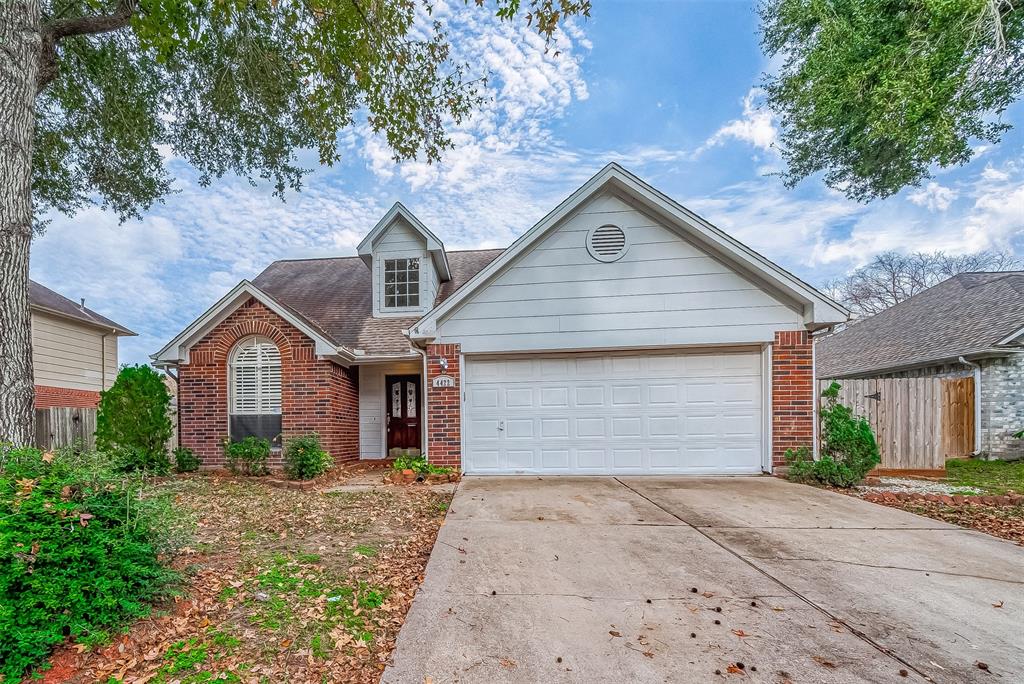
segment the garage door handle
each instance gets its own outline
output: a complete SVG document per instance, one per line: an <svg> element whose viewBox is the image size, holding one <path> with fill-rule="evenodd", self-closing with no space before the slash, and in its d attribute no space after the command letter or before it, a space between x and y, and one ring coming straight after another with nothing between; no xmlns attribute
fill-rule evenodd
<svg viewBox="0 0 1024 684"><path fill-rule="evenodd" d="M497 429L500 431L504 431L505 427L505 421L502 420L498 422L498 426Z"/></svg>

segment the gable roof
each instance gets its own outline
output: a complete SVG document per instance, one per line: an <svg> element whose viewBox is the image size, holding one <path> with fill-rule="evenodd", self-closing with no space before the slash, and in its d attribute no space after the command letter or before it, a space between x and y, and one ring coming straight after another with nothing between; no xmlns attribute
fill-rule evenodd
<svg viewBox="0 0 1024 684"><path fill-rule="evenodd" d="M1024 329L1024 271L988 273L965 273L950 278L876 315L850 326L842 331L819 340L816 353L817 375L823 378L876 374L882 372L952 362L962 356L1004 354L1020 348L1020 338Z"/></svg>
<svg viewBox="0 0 1024 684"><path fill-rule="evenodd" d="M521 254L555 228L566 217L588 200L606 189L611 189L628 195L671 228L685 235L711 253L716 255L804 308L804 319L809 328L825 327L849 320L849 311L844 307L668 197L614 162L607 165L518 239L496 259L469 280L465 287L429 312L410 329L410 336L416 339L428 339L434 336L437 324L477 290L489 283Z"/></svg>
<svg viewBox="0 0 1024 684"><path fill-rule="evenodd" d="M134 337L136 333L106 317L67 298L35 281L29 280L29 303L31 308L93 326L99 328L107 329L117 335Z"/></svg>
<svg viewBox="0 0 1024 684"><path fill-rule="evenodd" d="M330 258L281 260L272 263L251 282L243 281L151 358L158 362L171 363L186 359L188 347L250 297L254 297L318 342L317 353L328 356L336 354L350 360L363 356L411 355L409 341L402 332L416 322L417 317L374 318L372 314L372 280L359 256ZM484 266L499 255L502 249L449 252L451 279L442 285L435 304L452 294Z"/></svg>
<svg viewBox="0 0 1024 684"><path fill-rule="evenodd" d="M443 244L415 215L399 202L396 202L360 243L357 247L357 253L367 266L371 264L373 248L391 225L399 218L404 219L425 241L427 250L430 254L442 281L447 281L450 277L450 266L446 251Z"/></svg>

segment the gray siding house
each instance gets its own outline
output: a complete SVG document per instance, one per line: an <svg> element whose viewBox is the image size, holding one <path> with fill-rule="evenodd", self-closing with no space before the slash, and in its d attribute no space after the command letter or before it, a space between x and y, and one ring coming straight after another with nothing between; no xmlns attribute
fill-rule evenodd
<svg viewBox="0 0 1024 684"><path fill-rule="evenodd" d="M821 379L908 377L974 377L975 399L976 453L985 457L1011 459L1024 458L1024 441L1012 435L1024 428L1024 271L984 273L966 273L955 276L883 312L818 341L816 376Z"/></svg>

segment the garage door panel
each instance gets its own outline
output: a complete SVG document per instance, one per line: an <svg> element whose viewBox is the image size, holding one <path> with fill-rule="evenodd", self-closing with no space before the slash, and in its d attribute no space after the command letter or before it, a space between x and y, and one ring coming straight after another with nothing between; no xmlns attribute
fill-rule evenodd
<svg viewBox="0 0 1024 684"><path fill-rule="evenodd" d="M561 408L568 407L569 403L569 389L566 385L565 386L549 387L541 388L540 393L540 406L548 408Z"/></svg>
<svg viewBox="0 0 1024 684"><path fill-rule="evenodd" d="M689 473L693 474L759 472L762 446L760 352L751 353L571 355L466 360L465 424L467 472L509 473L656 474Z"/></svg>

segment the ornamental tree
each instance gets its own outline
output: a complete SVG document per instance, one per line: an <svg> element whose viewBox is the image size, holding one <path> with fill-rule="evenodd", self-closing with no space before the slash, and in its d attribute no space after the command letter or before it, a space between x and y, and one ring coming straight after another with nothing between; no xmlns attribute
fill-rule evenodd
<svg viewBox="0 0 1024 684"><path fill-rule="evenodd" d="M1009 125L999 117L1024 88L1024 4L1018 0L764 0L760 7L763 47L768 56L780 60L780 68L764 82L768 105L781 120L780 152L789 166L782 176L790 188L809 176L822 172L826 184L861 202L887 197L930 176L932 166L949 167L966 163L973 156L972 142L997 143Z"/></svg>
<svg viewBox="0 0 1024 684"><path fill-rule="evenodd" d="M431 0L6 0L0 7L0 242L0 440L27 445L33 436L33 394L30 323L27 295L30 241L51 210L69 214L96 203L125 219L137 217L173 189L160 149L167 149L194 167L205 185L227 173L269 182L277 196L299 188L305 171L297 163L297 150L315 148L323 165L339 159L337 133L362 119L390 145L396 161L418 158L434 161L452 144L446 130L467 118L482 101L480 75L451 59L451 46L443 25L431 19ZM589 14L589 0L526 0L495 0L491 10L505 21L524 20L549 41L566 16ZM462 11L481 11L487 0L466 1Z"/></svg>

